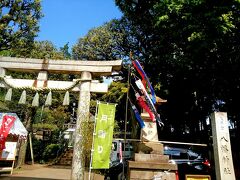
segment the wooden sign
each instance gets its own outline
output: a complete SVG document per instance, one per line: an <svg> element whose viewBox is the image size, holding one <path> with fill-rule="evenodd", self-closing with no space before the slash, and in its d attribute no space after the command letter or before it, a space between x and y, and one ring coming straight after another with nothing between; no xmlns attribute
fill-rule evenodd
<svg viewBox="0 0 240 180"><path fill-rule="evenodd" d="M18 142L6 142L5 144L6 148L1 152L0 160L15 160L16 149L17 143Z"/></svg>
<svg viewBox="0 0 240 180"><path fill-rule="evenodd" d="M12 175L15 161L16 150L17 142L6 142L5 145L6 148L1 152L0 153L0 161L10 161L11 163L11 167L10 165L8 166L0 167L0 172L6 172L10 171L10 175L11 173Z"/></svg>

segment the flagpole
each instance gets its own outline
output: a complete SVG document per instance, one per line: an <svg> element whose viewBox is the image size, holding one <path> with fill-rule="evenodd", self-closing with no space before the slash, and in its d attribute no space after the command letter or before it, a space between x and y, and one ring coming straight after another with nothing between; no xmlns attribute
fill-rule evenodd
<svg viewBox="0 0 240 180"><path fill-rule="evenodd" d="M88 179L91 180L91 175L92 163L92 159L94 148L93 150L94 142L94 137L96 133L95 131L96 125L97 114L98 110L98 106L100 102L97 100L97 102L95 116L94 121L95 119L94 123L94 127L93 136L92 143L91 154L90 161L89 170L89 174Z"/></svg>
<svg viewBox="0 0 240 180"><path fill-rule="evenodd" d="M122 157L123 161L123 173L122 180L123 180L125 176L124 175L124 158L126 146L126 137L127 139L126 135L128 134L126 134L127 128L127 123L128 107L129 92L130 86L130 64L128 64L128 77L127 84L128 82L127 87L127 91L126 104L125 117L124 132L124 144L123 155L123 159ZM130 61L132 58L130 53L130 55Z"/></svg>

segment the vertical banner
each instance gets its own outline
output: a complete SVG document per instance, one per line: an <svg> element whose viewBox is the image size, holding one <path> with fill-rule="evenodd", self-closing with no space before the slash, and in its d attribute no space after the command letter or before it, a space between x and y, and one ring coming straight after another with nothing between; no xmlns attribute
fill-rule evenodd
<svg viewBox="0 0 240 180"><path fill-rule="evenodd" d="M111 104L99 103L98 108L98 113L96 119L96 127L94 137L94 148L92 160L92 169L107 169L109 168L111 147L113 135L114 122L115 114L115 104Z"/></svg>
<svg viewBox="0 0 240 180"><path fill-rule="evenodd" d="M7 115L4 115L2 120L2 124L0 126L0 150L6 149L5 148L5 142L9 132L14 123L14 122L16 119L16 117Z"/></svg>
<svg viewBox="0 0 240 180"><path fill-rule="evenodd" d="M123 155L122 146L122 142L119 142L119 155L120 163L124 162L123 161Z"/></svg>

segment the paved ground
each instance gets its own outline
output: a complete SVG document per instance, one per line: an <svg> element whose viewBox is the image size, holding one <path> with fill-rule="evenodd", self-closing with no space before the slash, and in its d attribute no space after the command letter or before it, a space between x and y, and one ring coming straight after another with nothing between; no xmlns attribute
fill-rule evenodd
<svg viewBox="0 0 240 180"><path fill-rule="evenodd" d="M7 180L69 180L70 178L71 173L71 169L66 167L58 166L49 166L38 164L34 164L36 165L25 165L20 169L14 170L12 175L8 174L2 174L0 175L0 179Z"/></svg>

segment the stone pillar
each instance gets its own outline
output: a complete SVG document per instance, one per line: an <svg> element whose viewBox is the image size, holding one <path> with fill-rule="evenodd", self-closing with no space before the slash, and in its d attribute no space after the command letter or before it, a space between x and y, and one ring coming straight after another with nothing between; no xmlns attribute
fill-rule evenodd
<svg viewBox="0 0 240 180"><path fill-rule="evenodd" d="M36 82L36 87L38 87L42 88L47 87L47 83L48 75L47 71L40 71L38 74L38 76Z"/></svg>
<svg viewBox="0 0 240 180"><path fill-rule="evenodd" d="M4 77L6 74L6 69L0 67L0 77Z"/></svg>
<svg viewBox="0 0 240 180"><path fill-rule="evenodd" d="M84 129L81 128L83 124L84 123L89 121L89 117L90 99L90 93L91 73L89 72L82 72L81 77L82 81L80 85L80 92L78 104L77 116L77 120L75 134L74 148L73 155L72 172L71 179L74 180L80 180L84 178L85 157L83 153L83 145Z"/></svg>
<svg viewBox="0 0 240 180"><path fill-rule="evenodd" d="M150 117L148 113L144 111L145 112L141 113L141 118L143 119L145 126L145 127L141 129L140 140L143 142L155 141L156 142L158 141L158 137L157 126L156 122L153 122Z"/></svg>
<svg viewBox="0 0 240 180"><path fill-rule="evenodd" d="M214 112L211 116L212 131L213 141L214 157L215 165L216 179L219 180L235 180L235 175L232 158L231 147L229 132L228 125L227 113L223 112Z"/></svg>

